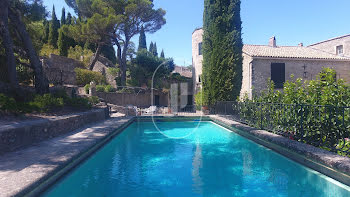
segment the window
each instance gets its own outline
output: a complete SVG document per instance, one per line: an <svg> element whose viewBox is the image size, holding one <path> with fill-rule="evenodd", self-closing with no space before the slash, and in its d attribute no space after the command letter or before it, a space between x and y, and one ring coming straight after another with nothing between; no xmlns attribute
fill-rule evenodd
<svg viewBox="0 0 350 197"><path fill-rule="evenodd" d="M201 82L201 75L199 75L198 78L198 82Z"/></svg>
<svg viewBox="0 0 350 197"><path fill-rule="evenodd" d="M283 63L272 63L271 66L271 79L274 83L276 88L283 88L283 84L285 81L285 64Z"/></svg>
<svg viewBox="0 0 350 197"><path fill-rule="evenodd" d="M338 45L340 46L336 46L336 54L339 55L343 54L343 45Z"/></svg>
<svg viewBox="0 0 350 197"><path fill-rule="evenodd" d="M201 41L198 45L198 54L201 55L202 55L202 43Z"/></svg>

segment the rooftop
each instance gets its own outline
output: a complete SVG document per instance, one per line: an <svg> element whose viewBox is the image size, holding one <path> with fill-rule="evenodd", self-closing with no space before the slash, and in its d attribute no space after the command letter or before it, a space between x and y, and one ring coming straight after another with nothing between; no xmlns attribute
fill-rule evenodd
<svg viewBox="0 0 350 197"><path fill-rule="evenodd" d="M340 39L347 37L349 37L350 35L350 34L346 34L348 35L345 35L333 38L319 42L309 45L310 46L312 46L327 42L335 40Z"/></svg>
<svg viewBox="0 0 350 197"><path fill-rule="evenodd" d="M337 55L329 53L319 50L308 47L298 46L278 46L274 47L266 45L244 45L243 48L243 52L252 57L258 57L281 58L285 58L308 59L318 59L341 60L346 60L350 61L350 58Z"/></svg>

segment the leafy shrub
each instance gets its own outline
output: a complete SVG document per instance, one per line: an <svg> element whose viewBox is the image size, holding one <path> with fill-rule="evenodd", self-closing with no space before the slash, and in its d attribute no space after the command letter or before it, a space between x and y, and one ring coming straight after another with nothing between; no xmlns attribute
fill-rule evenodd
<svg viewBox="0 0 350 197"><path fill-rule="evenodd" d="M46 112L55 109L60 108L64 106L64 102L63 98L57 98L50 94L46 94L42 95L37 95L31 103L30 101L30 105L34 107L37 110L41 112Z"/></svg>
<svg viewBox="0 0 350 197"><path fill-rule="evenodd" d="M16 103L15 99L8 97L3 94L0 94L0 109L4 111L14 112L18 110L18 107Z"/></svg>
<svg viewBox="0 0 350 197"><path fill-rule="evenodd" d="M88 98L88 99L90 103L90 104L95 105L100 102L99 98L96 96L92 96Z"/></svg>
<svg viewBox="0 0 350 197"><path fill-rule="evenodd" d="M82 46L77 45L74 47L70 47L68 51L68 58L71 58L80 61L82 61L85 66L87 67L89 65L91 57L93 56L93 52L91 50L80 47Z"/></svg>
<svg viewBox="0 0 350 197"><path fill-rule="evenodd" d="M92 106L89 101L89 99L81 97L74 97L69 99L67 105L75 108L84 109L88 109L92 107Z"/></svg>
<svg viewBox="0 0 350 197"><path fill-rule="evenodd" d="M59 55L59 53L58 49L55 49L52 45L48 44L44 44L41 50L40 51L40 56L44 56L48 57L52 54Z"/></svg>
<svg viewBox="0 0 350 197"><path fill-rule="evenodd" d="M89 94L90 86L90 84L86 84L84 87L85 93L88 94Z"/></svg>
<svg viewBox="0 0 350 197"><path fill-rule="evenodd" d="M76 76L76 80L78 85L82 85L83 86L90 83L91 81L95 81L97 84L101 84L106 83L106 79L105 78L102 74L98 72L92 71L85 69L75 68Z"/></svg>
<svg viewBox="0 0 350 197"><path fill-rule="evenodd" d="M111 85L107 85L104 87L104 91L108 93L109 92L113 92L114 90L114 89Z"/></svg>
<svg viewBox="0 0 350 197"><path fill-rule="evenodd" d="M117 77L119 73L119 68L114 67L110 67L109 69L108 67L107 73L114 77Z"/></svg>
<svg viewBox="0 0 350 197"><path fill-rule="evenodd" d="M96 91L99 92L104 92L105 90L105 86L103 85L96 85Z"/></svg>

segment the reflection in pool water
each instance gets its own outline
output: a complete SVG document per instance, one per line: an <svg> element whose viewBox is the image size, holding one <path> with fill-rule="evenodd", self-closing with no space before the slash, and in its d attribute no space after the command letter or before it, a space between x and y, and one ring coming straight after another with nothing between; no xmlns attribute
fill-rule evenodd
<svg viewBox="0 0 350 197"><path fill-rule="evenodd" d="M135 122L90 158L46 192L43 196L175 196L267 196L333 196L350 196L350 192L348 187L294 162L274 152L210 122L202 122L196 131L184 139L175 139L167 138L156 130L152 122ZM158 122L157 126L169 135L176 136L183 136L190 132L197 126L198 122Z"/></svg>

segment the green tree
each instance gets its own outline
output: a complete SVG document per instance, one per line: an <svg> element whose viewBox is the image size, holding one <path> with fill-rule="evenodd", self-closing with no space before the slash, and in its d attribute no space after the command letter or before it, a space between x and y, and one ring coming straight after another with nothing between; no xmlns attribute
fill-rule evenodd
<svg viewBox="0 0 350 197"><path fill-rule="evenodd" d="M140 49L145 49L147 50L146 36L145 33L143 26L141 26L139 41L138 51L142 50Z"/></svg>
<svg viewBox="0 0 350 197"><path fill-rule="evenodd" d="M65 13L65 9L63 6L62 10L61 19L60 23L61 21L61 25L62 27L65 23L66 25L66 17Z"/></svg>
<svg viewBox="0 0 350 197"><path fill-rule="evenodd" d="M165 50L162 50L160 56L161 58L165 58L164 51Z"/></svg>
<svg viewBox="0 0 350 197"><path fill-rule="evenodd" d="M101 50L101 54L108 59L114 64L118 63L117 62L117 58L116 57L114 48L112 44L110 43L103 45Z"/></svg>
<svg viewBox="0 0 350 197"><path fill-rule="evenodd" d="M49 33L50 22L46 20L44 20L43 24L44 22L44 31L43 38L42 38L44 43L48 43Z"/></svg>
<svg viewBox="0 0 350 197"><path fill-rule="evenodd" d="M60 24L56 16L55 11L55 7L53 6L52 14L52 18L50 23L49 32L49 44L55 47L56 48L57 48L58 34L58 29L60 28Z"/></svg>
<svg viewBox="0 0 350 197"><path fill-rule="evenodd" d="M243 48L241 29L240 4L241 4L240 0L219 0L213 1L209 0L205 0L204 18L203 53L203 91L204 103L208 105L215 104L216 101L221 101L234 100L239 96L242 82L242 46Z"/></svg>
<svg viewBox="0 0 350 197"><path fill-rule="evenodd" d="M58 47L59 51L59 55L62 56L66 56L67 58L68 54L68 49L69 47L67 42L67 38L64 32L62 27L61 29L59 29Z"/></svg>
<svg viewBox="0 0 350 197"><path fill-rule="evenodd" d="M66 22L66 24L71 25L72 23L72 16L70 12L68 12Z"/></svg>
<svg viewBox="0 0 350 197"><path fill-rule="evenodd" d="M65 32L69 32L68 34L72 36L77 41L85 43L89 43L96 46L95 53L91 62L88 69L92 70L100 55L102 50L103 45L110 43L112 38L112 34L116 25L120 19L120 16L116 16L114 10L108 5L106 1L100 0L91 0L90 4L86 4L86 0L77 1L77 7L81 13L86 13L85 21L77 20L75 25L65 26ZM86 17L89 15L90 17Z"/></svg>
<svg viewBox="0 0 350 197"><path fill-rule="evenodd" d="M156 41L153 46L152 54L157 57L158 55Z"/></svg>
<svg viewBox="0 0 350 197"><path fill-rule="evenodd" d="M149 47L149 53L150 51L153 55L153 48L154 46L152 40Z"/></svg>
<svg viewBox="0 0 350 197"><path fill-rule="evenodd" d="M145 32L153 33L159 30L166 22L164 17L166 12L162 8L154 9L153 1L145 0L130 0L128 1L115 1L110 4L115 10L117 15L122 15L121 19L115 26L115 33L114 42L117 46L117 54L118 62L120 67L121 75L121 85L125 86L126 84L127 58L130 41L134 36L140 33L142 25Z"/></svg>

